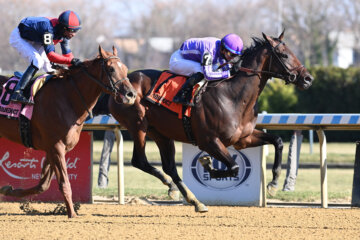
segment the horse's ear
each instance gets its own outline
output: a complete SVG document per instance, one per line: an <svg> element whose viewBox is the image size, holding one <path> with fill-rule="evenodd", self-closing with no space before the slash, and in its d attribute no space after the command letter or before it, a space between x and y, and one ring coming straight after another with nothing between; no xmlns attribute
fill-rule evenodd
<svg viewBox="0 0 360 240"><path fill-rule="evenodd" d="M283 30L279 37L278 37L281 42L284 36L285 29L283 29Z"/></svg>
<svg viewBox="0 0 360 240"><path fill-rule="evenodd" d="M115 46L111 47L113 48L113 55L116 56L117 56L118 52L117 54L117 48L116 50Z"/></svg>
<svg viewBox="0 0 360 240"><path fill-rule="evenodd" d="M99 45L99 56L100 54L101 58L105 58L105 52L103 48L102 49L101 45Z"/></svg>
<svg viewBox="0 0 360 240"><path fill-rule="evenodd" d="M262 33L263 37L271 46L275 46L275 42L274 41L271 37L266 35L267 34Z"/></svg>

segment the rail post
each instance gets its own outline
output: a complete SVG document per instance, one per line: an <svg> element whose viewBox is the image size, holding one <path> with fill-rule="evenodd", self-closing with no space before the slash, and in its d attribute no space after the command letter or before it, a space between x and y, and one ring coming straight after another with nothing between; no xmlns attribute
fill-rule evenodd
<svg viewBox="0 0 360 240"><path fill-rule="evenodd" d="M356 149L354 167L353 185L352 190L352 197L351 206L354 207L360 207L360 141L357 141L356 144Z"/></svg>
<svg viewBox="0 0 360 240"><path fill-rule="evenodd" d="M118 174L118 203L121 204L125 204L124 195L124 169L123 150L123 137L122 135L119 127L116 127L114 130L116 138L117 144L117 158L118 162L117 166Z"/></svg>
<svg viewBox="0 0 360 240"><path fill-rule="evenodd" d="M265 145L264 144L261 148L261 167L260 192L260 203L259 205L263 207L267 207L266 198L266 155L264 149Z"/></svg>
<svg viewBox="0 0 360 240"><path fill-rule="evenodd" d="M321 182L321 206L324 208L328 208L328 201L327 182L327 161L326 142L326 137L324 132L322 128L316 129L319 140L320 146L320 162Z"/></svg>

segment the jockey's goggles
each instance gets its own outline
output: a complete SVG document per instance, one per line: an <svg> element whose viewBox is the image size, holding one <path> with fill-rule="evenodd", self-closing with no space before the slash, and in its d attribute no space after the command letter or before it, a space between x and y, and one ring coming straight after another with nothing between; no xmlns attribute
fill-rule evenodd
<svg viewBox="0 0 360 240"><path fill-rule="evenodd" d="M240 54L236 54L231 52L227 50L226 52L226 56L227 55L232 58L233 58L239 55Z"/></svg>
<svg viewBox="0 0 360 240"><path fill-rule="evenodd" d="M79 31L81 29L79 28L75 29L69 28L65 28L65 30L71 33L75 33Z"/></svg>

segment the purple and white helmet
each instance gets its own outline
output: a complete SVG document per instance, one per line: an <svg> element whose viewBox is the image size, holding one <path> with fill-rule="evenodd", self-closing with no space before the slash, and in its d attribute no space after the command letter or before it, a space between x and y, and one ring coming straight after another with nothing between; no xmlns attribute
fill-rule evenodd
<svg viewBox="0 0 360 240"><path fill-rule="evenodd" d="M241 55L243 47L243 42L241 38L238 35L231 33L222 38L221 43L227 50L234 54Z"/></svg>

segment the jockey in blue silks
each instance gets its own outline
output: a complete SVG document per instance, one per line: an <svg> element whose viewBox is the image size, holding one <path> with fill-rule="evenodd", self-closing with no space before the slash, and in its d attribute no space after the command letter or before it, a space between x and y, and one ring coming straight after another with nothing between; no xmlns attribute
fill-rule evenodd
<svg viewBox="0 0 360 240"><path fill-rule="evenodd" d="M9 39L10 45L16 49L30 64L22 76L10 100L30 104L34 104L23 96L23 91L31 79L39 69L43 69L46 72L54 72L51 63L65 64L77 66L81 64L80 59L74 58L69 45L69 41L81 28L81 21L78 15L72 11L68 10L60 14L58 18L36 17L30 17L24 18L16 28L12 32ZM58 42L61 45L62 55L55 53L55 46Z"/></svg>
<svg viewBox="0 0 360 240"><path fill-rule="evenodd" d="M190 105L189 100L192 91L192 87L198 82L204 78L209 81L224 79L231 77L230 70L232 66L228 62L241 54L243 47L243 41L238 35L231 33L220 39L212 37L200 38L192 38L185 41L180 48L172 54L169 65L170 71L181 75L190 76L178 94L174 97L173 101L185 105Z"/></svg>

